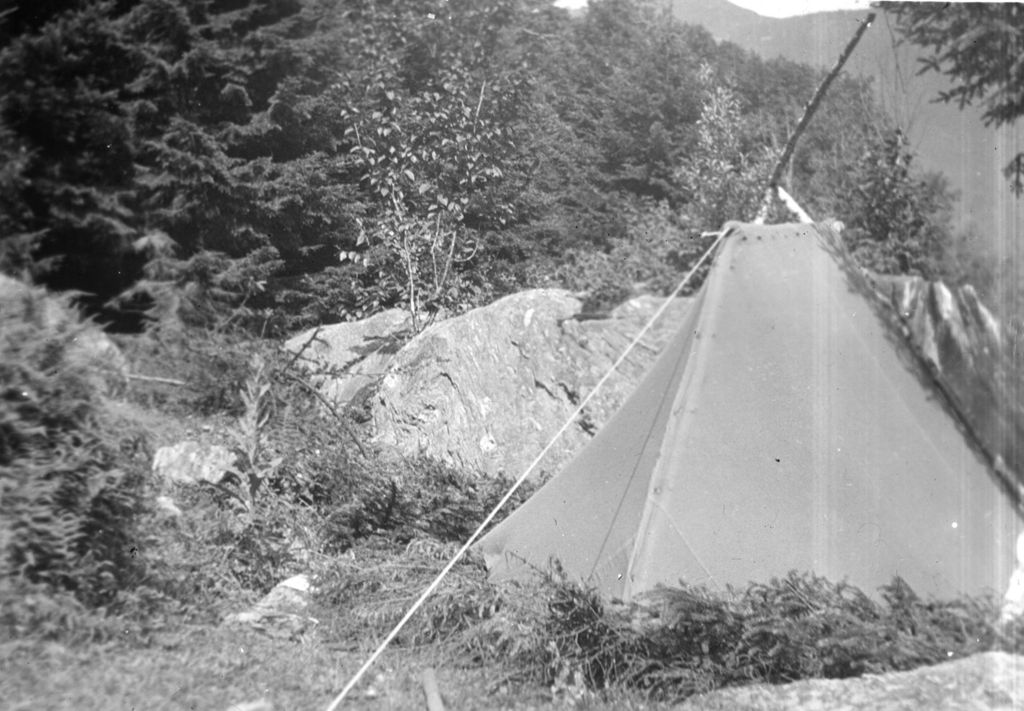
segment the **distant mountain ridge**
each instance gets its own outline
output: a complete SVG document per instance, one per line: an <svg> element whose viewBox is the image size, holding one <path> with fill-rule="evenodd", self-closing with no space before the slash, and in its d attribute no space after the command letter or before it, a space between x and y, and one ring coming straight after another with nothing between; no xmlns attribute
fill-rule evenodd
<svg viewBox="0 0 1024 711"><path fill-rule="evenodd" d="M951 87L946 77L931 72L918 76L920 49L911 45L900 45L894 19L877 10L877 17L845 68L849 73L873 77L883 104L904 126L923 168L942 171L961 196L955 212L955 228L972 228L1002 255L1019 251L1024 218L1024 201L1015 199L1001 170L1024 145L1024 124L997 129L984 126L978 106L961 109L955 104L933 103L940 90ZM831 67L861 21L868 15L867 11L831 11L787 18L768 18L723 0L671 0L675 19L704 26L716 39L729 41L769 59L777 56L822 67Z"/></svg>

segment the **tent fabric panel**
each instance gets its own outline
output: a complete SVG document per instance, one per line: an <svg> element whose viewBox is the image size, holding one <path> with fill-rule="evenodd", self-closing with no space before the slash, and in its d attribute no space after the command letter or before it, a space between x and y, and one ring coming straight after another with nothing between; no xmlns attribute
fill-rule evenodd
<svg viewBox="0 0 1024 711"><path fill-rule="evenodd" d="M693 319L701 312L699 296L693 300L676 335L671 339L631 396L574 459L518 509L486 535L477 546L496 579L519 576L529 571L524 561L544 569L551 558L556 558L572 578L587 580L609 595L621 596L627 564L634 548L638 518L648 494L649 479L663 442L670 407L693 340Z"/></svg>
<svg viewBox="0 0 1024 711"><path fill-rule="evenodd" d="M921 381L914 360L900 357L900 347L867 300L854 289L814 228L789 226L782 228L746 228L727 243L708 285L698 370L667 427L668 440L653 477L650 521L640 534L626 594L676 582L742 585L799 570L850 581L870 592L899 575L920 593L942 595L1001 590L1013 567L1012 547L1000 543L1014 540L1020 522L979 455L970 448L951 417Z"/></svg>

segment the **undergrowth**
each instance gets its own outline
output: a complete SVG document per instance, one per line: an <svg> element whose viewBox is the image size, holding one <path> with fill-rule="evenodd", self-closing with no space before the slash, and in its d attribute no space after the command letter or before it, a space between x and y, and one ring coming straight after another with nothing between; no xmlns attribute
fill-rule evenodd
<svg viewBox="0 0 1024 711"><path fill-rule="evenodd" d="M7 300L0 314L0 549L0 579L13 588L50 589L59 597L67 594L87 605L105 604L138 573L132 553L136 514L142 507L142 481L136 434L113 418L104 406L103 383L83 342L88 342L89 328L66 303L48 300L41 289L25 287ZM4 600L16 598L8 590Z"/></svg>
<svg viewBox="0 0 1024 711"><path fill-rule="evenodd" d="M671 702L724 687L758 683L776 684L806 679L838 679L912 669L992 650L1020 653L1024 648L1024 622L999 623L999 610L992 600L966 597L941 601L921 599L898 577L872 597L849 585L794 571L785 577L722 592L702 587L661 587L629 603L606 600L594 591L567 580L557 568L524 581L488 582L485 566L472 553L453 570L395 640L397 647L430 648L450 665L494 667L507 682L538 684L576 700L638 693L653 701ZM384 637L431 581L455 548L420 538L404 547L382 539L367 539L318 582L318 603L326 608L348 610L324 634L354 650Z"/></svg>
<svg viewBox="0 0 1024 711"><path fill-rule="evenodd" d="M898 578L880 589L876 599L853 587L808 574L791 573L785 577L722 593L699 587L658 588L630 604L606 604L596 593L552 576L546 579L545 655L543 662L548 679L570 676L591 690L625 688L642 691L657 699L676 700L722 687L759 682L773 684L805 679L853 677L868 673L903 671L989 650L1020 652L1024 646L1024 623L1018 621L1007 626L998 624L999 610L991 600L967 597L946 601L923 600Z"/></svg>
<svg viewBox="0 0 1024 711"><path fill-rule="evenodd" d="M185 379L206 367L213 352L229 371L221 394L204 401L223 426L222 440L237 457L223 481L184 486L144 480L150 452L144 436L108 414L106 387L68 354L85 325L80 320L43 318L37 292L28 292L22 313L4 310L0 357L0 466L4 495L0 502L0 629L16 638L38 637L85 643L111 640L148 645L161 630L189 625L211 626L297 572L312 574L323 621L318 639L355 653L383 638L507 490L508 480L477 476L429 459L389 455L371 448L344 414L324 407L289 355L220 333L190 347L172 372ZM557 569L525 582L491 583L482 561L472 551L450 573L395 642L401 648L427 650L458 665L495 669L499 681L548 686L556 696L573 699L629 693L667 702L730 685L850 676L910 669L991 649L1021 651L1024 623L999 626L996 604L983 599L923 600L898 579L871 597L851 586L800 573L724 593L696 587L660 588L628 604L602 599L596 592L567 581ZM145 388L162 391L158 405L171 418L198 405L196 389L158 383L133 385L127 396L145 403ZM178 510L155 505L157 495L172 498ZM508 513L530 494L528 486L505 508ZM162 359L152 354L134 362L157 366Z"/></svg>
<svg viewBox="0 0 1024 711"><path fill-rule="evenodd" d="M80 361L74 345L91 327L70 310L55 312L42 291L27 289L22 309L4 309L0 361L0 472L4 494L0 502L0 624L9 634L82 642L116 639L144 643L158 630L180 624L216 624L226 613L254 601L286 576L329 570L333 560L364 540L379 539L400 547L417 538L445 542L465 538L506 490L506 481L482 478L427 459L391 457L367 447L344 413L325 409L305 375L294 370L294 358L263 342L222 329L190 332L159 329L120 341L133 374L144 373L115 394L96 375L95 363ZM199 432L233 450L236 462L221 481L182 485L146 477L156 440L169 441L160 424L166 421L176 433ZM137 427L125 422L135 412L159 413ZM120 397L133 403L134 410L107 406Z"/></svg>
<svg viewBox="0 0 1024 711"><path fill-rule="evenodd" d="M365 538L382 538L398 546L423 536L441 542L464 540L508 489L506 480L481 478L429 459L388 456L358 442L359 435L337 411L328 411L292 371L293 360L283 354L266 352L252 357L239 397L243 407L226 434L237 461L222 481L179 491L185 513L179 518L154 526L150 549L159 551L150 568L161 570L160 580L193 581L186 590L178 582L163 587L185 601L202 589L264 594L282 579L301 572L316 573L335 565L334 560ZM516 502L529 494L528 486Z"/></svg>

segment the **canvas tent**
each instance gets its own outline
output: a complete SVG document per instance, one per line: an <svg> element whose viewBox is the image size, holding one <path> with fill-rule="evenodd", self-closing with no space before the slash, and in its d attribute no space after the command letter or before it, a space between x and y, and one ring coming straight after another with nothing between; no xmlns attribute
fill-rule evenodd
<svg viewBox="0 0 1024 711"><path fill-rule="evenodd" d="M514 576L557 559L571 577L589 582L608 595L627 599L658 584L744 585L797 570L848 581L870 593L899 575L920 594L946 597L962 593L1003 593L1014 567L1014 542L1023 525L1016 505L930 382L919 362L864 293L853 270L844 266L827 231L812 225L733 225L685 322L632 396L576 458L478 544L495 578Z"/></svg>

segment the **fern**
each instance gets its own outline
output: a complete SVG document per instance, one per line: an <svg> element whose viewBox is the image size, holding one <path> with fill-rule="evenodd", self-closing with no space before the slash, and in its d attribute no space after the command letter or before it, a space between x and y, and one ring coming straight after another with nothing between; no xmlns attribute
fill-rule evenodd
<svg viewBox="0 0 1024 711"><path fill-rule="evenodd" d="M122 465L118 436L105 420L102 399L87 367L71 356L75 343L87 329L85 323L37 289L23 287L19 301L9 299L0 317L0 382L5 383L0 399L0 538L0 578L19 578L73 592L87 602L107 599L133 572L129 551L135 513L139 509L140 481L136 473Z"/></svg>

